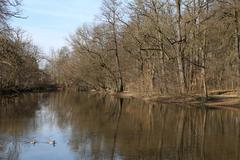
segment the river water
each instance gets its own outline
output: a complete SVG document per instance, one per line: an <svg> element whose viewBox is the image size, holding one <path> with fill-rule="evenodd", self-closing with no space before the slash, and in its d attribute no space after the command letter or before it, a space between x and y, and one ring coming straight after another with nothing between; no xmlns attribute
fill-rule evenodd
<svg viewBox="0 0 240 160"><path fill-rule="evenodd" d="M6 99L0 99L0 159L25 160L76 160L80 159L87 160L111 159L120 160L150 160L154 159L167 160L234 160L240 159L240 110L229 110L211 109L200 106L196 107L165 104L152 104L133 99L121 99L110 96L103 96L84 93L61 93L27 94L16 98ZM57 141L55 145L49 143L53 140ZM30 144L34 139L37 144Z"/></svg>

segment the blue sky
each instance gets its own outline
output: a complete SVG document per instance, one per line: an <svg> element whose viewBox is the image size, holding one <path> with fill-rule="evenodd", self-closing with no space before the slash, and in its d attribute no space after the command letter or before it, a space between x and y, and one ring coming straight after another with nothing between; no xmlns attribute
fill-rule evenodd
<svg viewBox="0 0 240 160"><path fill-rule="evenodd" d="M90 23L94 22L95 18L100 12L102 0L23 0L22 12L22 16L29 18L25 19L12 19L12 23L15 27L19 27L25 30L32 38L35 44L37 44L48 55L50 48L58 48L62 46L66 43L66 38L72 33L81 25L86 23Z"/></svg>

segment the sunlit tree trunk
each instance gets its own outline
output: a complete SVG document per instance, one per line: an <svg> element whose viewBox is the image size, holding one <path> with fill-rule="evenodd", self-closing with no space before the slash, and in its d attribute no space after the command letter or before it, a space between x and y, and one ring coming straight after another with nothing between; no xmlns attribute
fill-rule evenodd
<svg viewBox="0 0 240 160"><path fill-rule="evenodd" d="M203 92L205 97L208 98L208 92L206 78L206 58L207 42L207 23L204 27L203 40L202 48L201 48L202 64L201 74L202 78L202 82ZM209 3L208 5L208 0L206 0L207 5L206 8L206 18L208 15L208 9L209 9L208 7ZM200 5L199 6L200 8Z"/></svg>
<svg viewBox="0 0 240 160"><path fill-rule="evenodd" d="M234 21L235 25L234 23L235 27L235 50L238 62L237 65L237 90L239 96L240 94L240 40L239 25L239 14L237 9L238 8L234 8ZM238 0L234 0L234 6L237 7L238 3Z"/></svg>
<svg viewBox="0 0 240 160"><path fill-rule="evenodd" d="M177 33L177 44L176 49L177 57L178 67L179 77L181 93L186 93L186 83L184 69L183 59L182 54L183 54L182 51L182 36L181 29L182 31L181 24L181 4L182 0L176 0L177 13L176 17L177 15L177 27L176 25Z"/></svg>

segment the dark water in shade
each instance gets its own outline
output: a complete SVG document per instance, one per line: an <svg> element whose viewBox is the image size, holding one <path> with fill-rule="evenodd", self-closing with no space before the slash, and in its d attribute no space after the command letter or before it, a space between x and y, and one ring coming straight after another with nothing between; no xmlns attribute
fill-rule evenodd
<svg viewBox="0 0 240 160"><path fill-rule="evenodd" d="M153 160L157 159L164 160L240 160L240 110L217 110L205 109L201 107L197 108L172 105L152 104L145 103L138 100L128 99L119 99L112 97L86 94L56 93L49 94L34 94L24 95L17 98L8 100L4 99L0 99L0 159L27 160L96 160L102 159L129 160ZM50 139L56 140L56 146L45 143ZM39 143L33 145L26 142L32 139L36 139Z"/></svg>

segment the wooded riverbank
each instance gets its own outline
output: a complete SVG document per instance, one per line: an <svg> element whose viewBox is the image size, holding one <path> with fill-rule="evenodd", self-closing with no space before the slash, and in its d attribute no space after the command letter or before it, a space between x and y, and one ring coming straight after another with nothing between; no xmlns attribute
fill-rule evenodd
<svg viewBox="0 0 240 160"><path fill-rule="evenodd" d="M230 109L234 110L236 109L240 109L240 97L238 96L236 91L230 90L223 90L209 91L210 95L207 99L203 96L197 94L187 95L171 95L165 96L157 94L152 93L152 94L137 93L131 92L103 92L92 90L90 91L79 91L82 92L87 92L92 94L107 95L111 95L119 98L130 99L136 99L147 102L147 103L168 104L176 104L180 106L184 106L186 105L195 107L195 106L199 107L200 106L216 109ZM14 97L20 95L20 94L31 93L53 92L62 90L62 87L59 86L55 84L38 84L40 85L36 85L27 87L18 87L2 89L0 91L0 98L1 96ZM69 89L64 90L67 92L80 92Z"/></svg>
<svg viewBox="0 0 240 160"><path fill-rule="evenodd" d="M123 3L119 0L105 0L102 5L99 23L93 23L81 26L68 38L69 43L54 52L54 57L49 66L49 72L57 83L77 87L83 84L88 86L97 90L109 90L119 92L129 91L134 93L143 92L156 92L161 95L172 95L199 94L211 99L211 91L216 89L223 90L240 90L240 20L240 2L231 0L227 2L223 1L212 1L194 0L186 1L182 0L166 1L161 0L139 1L132 1L128 3Z"/></svg>
<svg viewBox="0 0 240 160"><path fill-rule="evenodd" d="M37 92L57 90L56 86L37 84L56 84L67 89L73 88L80 91L88 91L92 89L126 97L132 97L160 103L195 104L201 104L209 106L231 106L238 107L239 99L235 90L240 91L240 53L239 22L240 5L238 1L233 1L227 5L221 1L191 1L187 4L183 1L134 1L124 4L117 0L105 0L102 5L101 16L98 24L80 26L73 34L68 37L69 44L51 52L53 57L43 57L44 53L25 34L20 28L11 29L8 19L19 16L18 8L21 4L19 0L15 0L14 4L9 1L0 6L2 21L4 25L0 34L0 95L14 95L27 92ZM45 67L40 66L42 60L47 61ZM218 89L219 91L212 91Z"/></svg>
<svg viewBox="0 0 240 160"><path fill-rule="evenodd" d="M52 84L38 84L40 85L36 85L25 87L15 87L0 89L0 96L14 96L24 93L30 93L47 92L58 91L60 87L58 85Z"/></svg>

